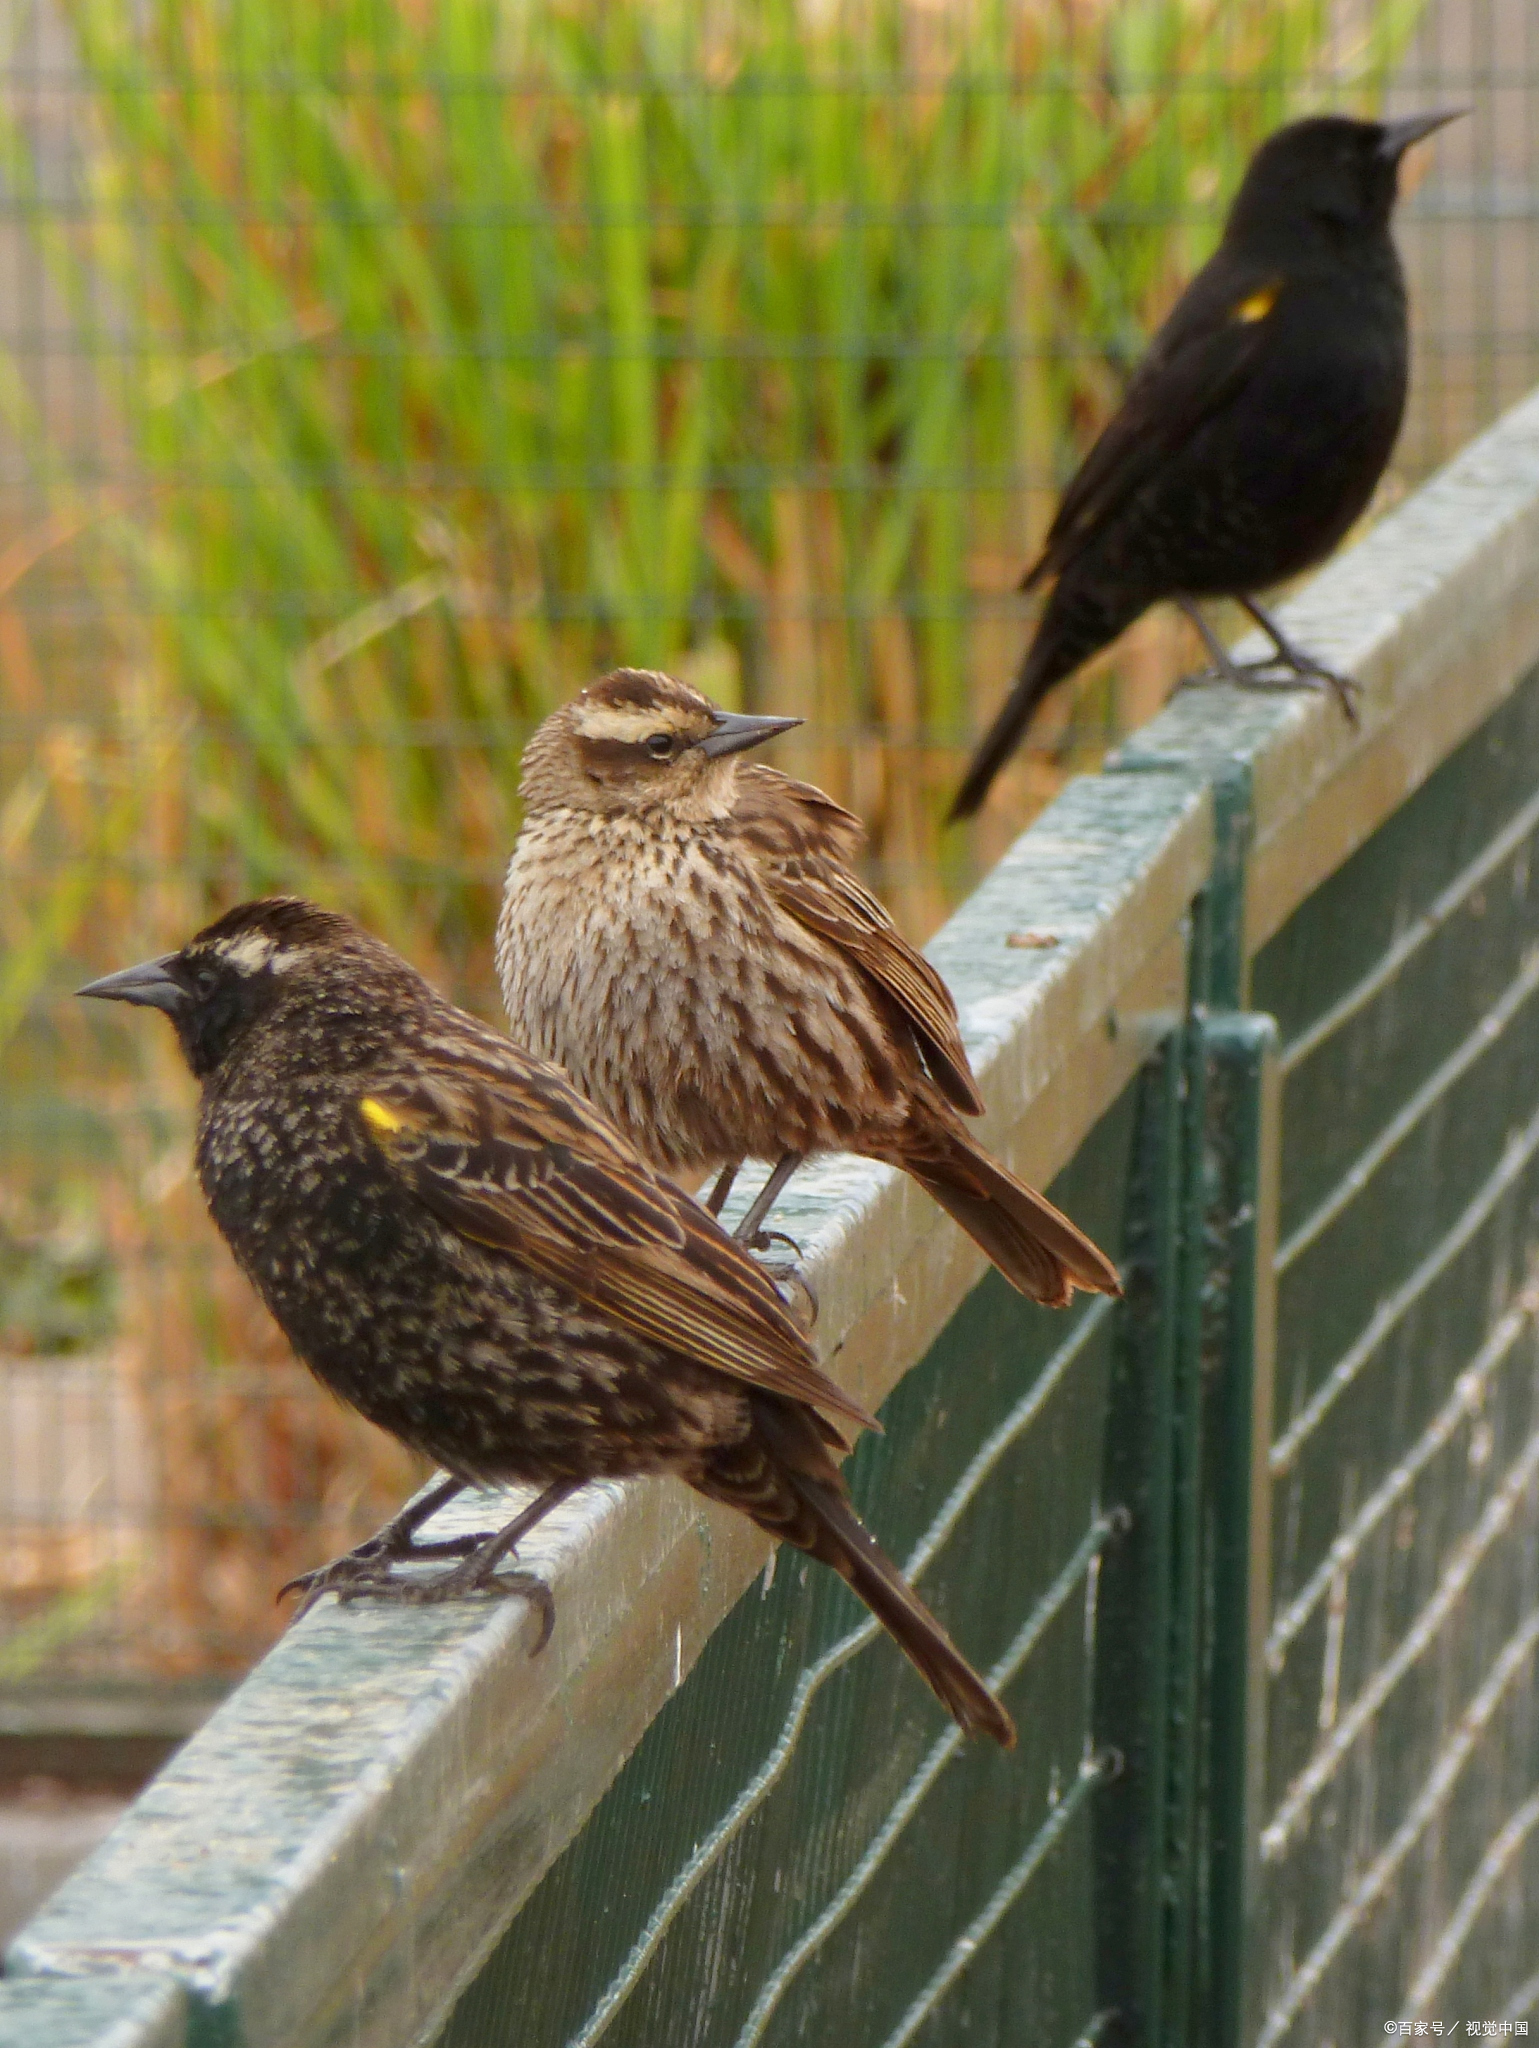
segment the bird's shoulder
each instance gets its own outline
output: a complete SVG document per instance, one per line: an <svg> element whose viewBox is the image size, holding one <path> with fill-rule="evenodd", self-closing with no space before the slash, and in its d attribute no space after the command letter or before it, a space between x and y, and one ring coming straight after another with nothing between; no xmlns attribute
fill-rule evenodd
<svg viewBox="0 0 1539 2048"><path fill-rule="evenodd" d="M739 1380L796 1398L865 1426L875 1426L865 1409L830 1382L763 1271L686 1192L652 1169L621 1133L570 1085L562 1071L483 1030L457 1027L419 1038L396 1066L360 1078L356 1106L359 1128L397 1179L445 1226L467 1241L568 1289L633 1336L692 1357Z"/></svg>
<svg viewBox="0 0 1539 2048"><path fill-rule="evenodd" d="M867 839L862 821L819 788L763 764L751 763L739 769L732 821L752 850L767 862L816 858L848 862L858 857Z"/></svg>
<svg viewBox="0 0 1539 2048"><path fill-rule="evenodd" d="M769 769L755 767L757 783L743 826L758 854L761 875L783 912L836 948L896 1004L914 1034L927 1069L948 1099L965 1114L980 1114L982 1105L961 1038L955 1002L941 975L901 934L886 907L847 864L864 842L864 831L855 817L818 790Z"/></svg>
<svg viewBox="0 0 1539 2048"><path fill-rule="evenodd" d="M1241 392L1276 332L1290 279L1274 259L1244 255L1223 245L1190 283L1157 332L1130 379L1123 399L1065 489L1042 549L1021 580L1023 590L1063 568L1200 429Z"/></svg>

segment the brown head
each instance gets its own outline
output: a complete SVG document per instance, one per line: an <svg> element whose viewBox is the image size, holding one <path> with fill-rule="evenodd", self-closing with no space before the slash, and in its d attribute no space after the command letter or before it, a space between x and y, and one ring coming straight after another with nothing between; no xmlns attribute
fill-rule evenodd
<svg viewBox="0 0 1539 2048"><path fill-rule="evenodd" d="M727 815L732 808L737 755L798 724L800 720L723 712L693 687L659 672L621 668L587 689L545 720L524 748L520 789L527 814L563 809L608 814L662 812L681 819L702 821Z"/></svg>

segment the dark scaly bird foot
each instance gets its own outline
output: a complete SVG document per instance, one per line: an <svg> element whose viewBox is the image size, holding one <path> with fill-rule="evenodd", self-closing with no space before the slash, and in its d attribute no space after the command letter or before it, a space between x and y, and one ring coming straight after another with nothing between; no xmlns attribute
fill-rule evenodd
<svg viewBox="0 0 1539 2048"><path fill-rule="evenodd" d="M1330 693L1336 700L1348 725L1357 730L1361 721L1356 701L1363 687L1356 679L1328 667L1306 652L1291 646L1270 659L1238 664L1236 680L1239 687L1260 690L1306 689Z"/></svg>
<svg viewBox="0 0 1539 2048"><path fill-rule="evenodd" d="M1355 700L1362 688L1357 681L1304 657L1305 664L1296 668L1276 656L1258 662L1228 663L1222 670L1216 666L1179 678L1175 690L1224 684L1252 692L1330 691L1352 729L1360 727L1360 717Z"/></svg>
<svg viewBox="0 0 1539 2048"><path fill-rule="evenodd" d="M755 1253L791 1318L804 1335L810 1336L817 1323L819 1307L816 1291L800 1263L800 1247L782 1232L761 1233L749 1249ZM792 1256L765 1256L777 1243L789 1246Z"/></svg>
<svg viewBox="0 0 1539 2048"><path fill-rule="evenodd" d="M328 1592L344 1593L344 1588L371 1587L387 1578L398 1565L424 1560L469 1557L493 1532L482 1532L426 1543L407 1542L386 1543L386 1531L360 1545L352 1551L284 1583L276 1597L280 1600L296 1590L303 1596L292 1618L297 1622Z"/></svg>
<svg viewBox="0 0 1539 2048"><path fill-rule="evenodd" d="M502 1571L497 1568L504 1552L491 1553L485 1544L449 1571L432 1576L402 1575L388 1566L374 1577L358 1577L336 1588L339 1605L364 1598L392 1601L398 1604L428 1606L482 1596L495 1597L522 1596L540 1616L540 1631L530 1655L538 1654L550 1639L555 1619L555 1598L549 1585L533 1573L518 1570Z"/></svg>
<svg viewBox="0 0 1539 2048"><path fill-rule="evenodd" d="M371 1578L354 1578L338 1589L338 1600L344 1603L360 1597L383 1598L413 1605L430 1605L481 1595L496 1597L520 1595L539 1613L542 1627L530 1655L538 1654L549 1640L555 1620L555 1597L546 1582L531 1573L498 1569L520 1542L544 1517L576 1491L581 1482L574 1478L555 1480L501 1529L475 1539L474 1547L454 1569L431 1578L401 1577L388 1562Z"/></svg>
<svg viewBox="0 0 1539 2048"><path fill-rule="evenodd" d="M1210 659L1210 668L1179 679L1174 689L1226 683L1243 690L1262 691L1304 689L1331 692L1354 731L1361 724L1356 702L1362 686L1355 679L1331 669L1291 641L1271 615L1252 600L1240 599L1241 605L1274 643L1275 654L1262 660L1238 663L1216 636L1197 605L1191 600L1177 599L1179 606L1199 633Z"/></svg>
<svg viewBox="0 0 1539 2048"><path fill-rule="evenodd" d="M1356 679L1333 670L1290 640L1271 613L1251 598L1242 598L1242 607L1272 641L1276 652L1273 661L1244 665L1247 671L1262 677L1269 672L1278 680L1260 687L1299 687L1329 690L1336 700L1349 726L1355 730L1361 725L1356 700L1361 693L1361 686Z"/></svg>
<svg viewBox="0 0 1539 2048"><path fill-rule="evenodd" d="M446 1478L410 1505L371 1540L353 1552L290 1583L305 1593L296 1621L327 1591L335 1592L340 1605L365 1596L422 1605L485 1594L494 1596L521 1595L541 1614L541 1635L530 1654L537 1654L549 1639L555 1620L554 1596L544 1581L526 1572L501 1572L498 1567L514 1552L519 1541L580 1485L576 1479L554 1481L502 1528L418 1544L414 1540L415 1530L462 1488L461 1482ZM399 1566L428 1558L459 1558L453 1569L430 1578L402 1575Z"/></svg>
<svg viewBox="0 0 1539 2048"><path fill-rule="evenodd" d="M463 1489L461 1481L446 1476L411 1501L373 1536L343 1556L287 1582L278 1592L278 1601L294 1590L304 1595L293 1619L301 1619L325 1592L378 1574L383 1567L417 1558L466 1557L488 1538L485 1531L423 1544L416 1541L416 1531Z"/></svg>
<svg viewBox="0 0 1539 2048"><path fill-rule="evenodd" d="M732 1233L736 1242L752 1250L760 1250L773 1240L773 1234L767 1237L761 1228L775 1202L801 1163L804 1155L792 1153L783 1156L777 1163Z"/></svg>
<svg viewBox="0 0 1539 2048"><path fill-rule="evenodd" d="M778 1244L787 1247L794 1258L799 1259L803 1249L797 1241L784 1232L760 1230L745 1244L745 1248L761 1258ZM773 1261L765 1261L766 1265L773 1266Z"/></svg>

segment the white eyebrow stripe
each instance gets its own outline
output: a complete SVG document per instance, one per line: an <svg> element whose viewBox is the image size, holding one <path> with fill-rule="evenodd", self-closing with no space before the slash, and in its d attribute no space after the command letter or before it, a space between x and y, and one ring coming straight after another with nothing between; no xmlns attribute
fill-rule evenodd
<svg viewBox="0 0 1539 2048"><path fill-rule="evenodd" d="M652 710L624 707L596 706L579 713L575 729L585 737L628 743L641 742L656 732L678 730L683 721L680 709L672 706L660 706Z"/></svg>
<svg viewBox="0 0 1539 2048"><path fill-rule="evenodd" d="M266 968L272 973L281 974L291 970L303 956L305 947L284 947L272 934L254 928L230 940L216 942L216 949L219 956L242 973L255 974Z"/></svg>
<svg viewBox="0 0 1539 2048"><path fill-rule="evenodd" d="M244 972L255 973L272 960L277 948L275 940L268 934L259 930L251 930L230 941L219 943L218 949L227 961Z"/></svg>

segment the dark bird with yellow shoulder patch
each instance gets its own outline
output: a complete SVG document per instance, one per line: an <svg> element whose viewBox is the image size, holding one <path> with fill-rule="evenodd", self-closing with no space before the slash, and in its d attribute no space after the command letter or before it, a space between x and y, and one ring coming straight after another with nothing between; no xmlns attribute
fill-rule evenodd
<svg viewBox="0 0 1539 2048"><path fill-rule="evenodd" d="M559 1063L655 1166L691 1181L719 1172L715 1207L744 1157L772 1162L776 1169L739 1229L749 1237L796 1164L811 1152L850 1151L892 1163L919 1180L1017 1288L1047 1305L1064 1305L1074 1287L1118 1293L1117 1269L1074 1224L985 1152L962 1121L983 1109L947 986L848 865L865 836L857 820L819 790L740 756L798 720L724 713L691 686L661 673L620 669L550 716L528 742L523 761L524 824L510 862L497 937L497 964L514 1039Z"/></svg>
<svg viewBox="0 0 1539 2048"><path fill-rule="evenodd" d="M874 1421L827 1376L761 1269L686 1193L653 1171L562 1074L443 1000L405 961L349 921L294 898L276 898L235 908L174 953L106 977L79 992L165 1011L201 1089L196 1148L198 1174L216 1224L299 1356L333 1392L450 1475L365 1546L300 1581L309 1601L325 1590L423 1601L486 1591L521 1591L553 1617L548 1588L498 1566L537 1519L588 1480L670 1473L834 1568L876 1614L961 1726L1009 1746L1014 1725L856 1517L838 1468L851 1431ZM500 1531L428 1545L414 1536L434 1507L469 1483L523 1483L542 1489L532 1505ZM398 1572L401 1561L430 1555L460 1560L432 1578Z"/></svg>
<svg viewBox="0 0 1539 2048"><path fill-rule="evenodd" d="M1218 249L1179 299L1132 378L1125 399L1065 491L1041 553L1021 581L1025 591L1052 579L1051 593L1009 696L970 764L950 815L965 818L976 810L1046 694L1159 600L1177 600L1196 624L1218 673L1241 686L1330 688L1354 723L1353 685L1289 641L1255 596L1325 560L1366 508L1391 455L1404 410L1408 367L1407 295L1389 228L1403 152L1457 114L1442 112L1383 123L1320 115L1285 126L1260 145L1233 202ZM1272 638L1277 655L1252 669L1234 663L1197 610L1199 599L1237 599Z"/></svg>

